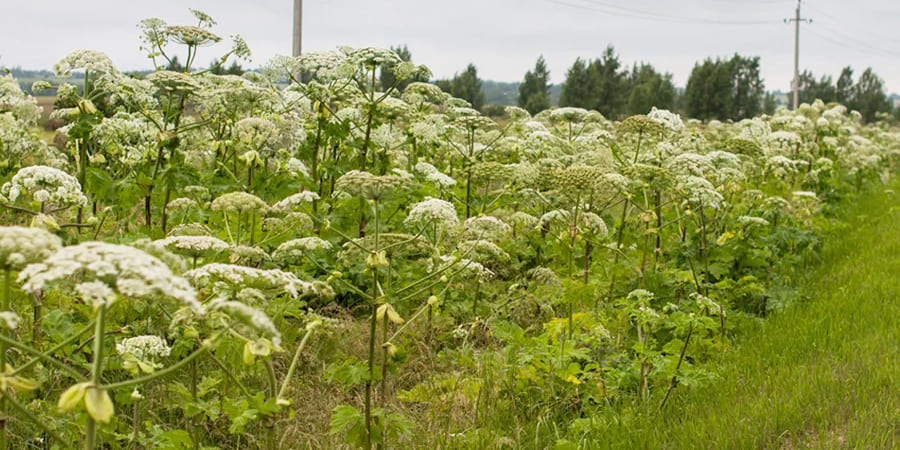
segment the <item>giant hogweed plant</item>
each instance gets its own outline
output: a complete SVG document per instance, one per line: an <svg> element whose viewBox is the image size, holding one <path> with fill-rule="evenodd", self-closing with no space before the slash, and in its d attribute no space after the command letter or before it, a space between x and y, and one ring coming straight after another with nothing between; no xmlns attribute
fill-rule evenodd
<svg viewBox="0 0 900 450"><path fill-rule="evenodd" d="M60 61L59 71L85 70L85 89L60 85L57 117L66 119L64 148L48 147L30 132L40 109L8 76L0 80L0 148L3 164L0 257L5 278L0 343L3 366L0 432L8 448L46 441L65 448L80 439L87 448L177 448L219 445L244 448L440 446L549 445L591 441L604 433L602 418L635 401L661 411L682 388L700 388L711 376L701 362L726 347L748 314L768 314L802 295L791 287L813 255L839 201L889 178L900 162L900 136L889 127L864 125L845 107L818 102L735 123L685 121L670 111L655 110L617 122L580 108L555 108L532 116L515 107L497 122L428 83L400 83L428 72L386 49L362 48L275 58L259 72L221 76L194 69L200 48L220 41L211 18L196 11L197 26L170 26L155 18L142 22L143 48L158 69L168 66L178 48L185 52L183 72L159 70L143 79L123 75L103 53L79 50ZM249 55L237 37L233 48L217 61ZM397 84L380 86L379 71L392 71ZM149 230L156 241L135 239Z"/></svg>

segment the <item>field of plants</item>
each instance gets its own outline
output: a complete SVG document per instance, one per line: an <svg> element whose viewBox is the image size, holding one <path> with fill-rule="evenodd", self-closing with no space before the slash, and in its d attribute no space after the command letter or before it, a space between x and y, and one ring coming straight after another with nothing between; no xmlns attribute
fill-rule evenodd
<svg viewBox="0 0 900 450"><path fill-rule="evenodd" d="M170 25L156 18L141 22L142 49L159 70L141 78L124 75L101 51L77 50L58 61L56 73L84 72L84 89L59 84L53 117L66 123L48 143L35 128L44 110L9 76L0 76L0 266L4 280L0 308L0 448L563 448L603 448L606 429L623 426L634 407L664 416L675 398L730 377L705 363L726 352L745 329L807 297L798 284L819 260L825 234L840 226L835 214L863 193L890 181L900 165L900 132L883 123L867 123L841 105L818 102L734 123L692 121L664 109L616 120L579 108L554 108L533 116L512 106L500 120L491 119L427 82L430 72L379 48L348 48L273 59L260 70L237 76L192 69L195 60L247 58L250 50L238 36L227 55L210 55L204 47L221 40L207 15L197 12L197 25ZM162 70L176 53L183 57L184 72ZM380 85L381 70L391 72L394 85Z"/></svg>

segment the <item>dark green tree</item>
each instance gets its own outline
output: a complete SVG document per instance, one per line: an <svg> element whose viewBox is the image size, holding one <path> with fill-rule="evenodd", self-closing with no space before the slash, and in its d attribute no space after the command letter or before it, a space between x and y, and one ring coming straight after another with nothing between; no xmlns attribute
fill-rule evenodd
<svg viewBox="0 0 900 450"><path fill-rule="evenodd" d="M218 75L242 75L245 71L242 66L237 63L237 61L233 61L231 65L226 68L222 66L218 60L215 60L210 63L209 72Z"/></svg>
<svg viewBox="0 0 900 450"><path fill-rule="evenodd" d="M836 101L844 105L848 105L851 101L854 95L853 88L854 84L853 77L853 69L848 66L843 68L835 85L836 97Z"/></svg>
<svg viewBox="0 0 900 450"><path fill-rule="evenodd" d="M435 84L443 91L452 94L453 90L453 79L440 79L435 81Z"/></svg>
<svg viewBox="0 0 900 450"><path fill-rule="evenodd" d="M526 72L523 83L519 85L518 105L532 114L536 114L550 107L549 82L549 72L544 58L541 55L536 62L533 70Z"/></svg>
<svg viewBox="0 0 900 450"><path fill-rule="evenodd" d="M612 46L608 46L604 52L602 58L596 60L591 63L588 69L590 77L590 97L592 101L588 108L598 111L606 117L615 118L624 114L626 109L629 95L627 73L622 70L620 61Z"/></svg>
<svg viewBox="0 0 900 450"><path fill-rule="evenodd" d="M654 107L671 110L675 108L676 91L671 74L660 74L650 64L642 63L633 67L629 80L630 90L628 101L627 112L632 115L639 114L646 114Z"/></svg>
<svg viewBox="0 0 900 450"><path fill-rule="evenodd" d="M813 74L809 71L805 71L800 74L799 98L801 103L810 103L818 99L826 103L833 102L837 100L836 90L831 76L824 76L817 80Z"/></svg>
<svg viewBox="0 0 900 450"><path fill-rule="evenodd" d="M185 68L184 67L178 60L178 56L176 55L174 56L173 56L170 62L166 68L166 70L177 72L184 72Z"/></svg>
<svg viewBox="0 0 900 450"><path fill-rule="evenodd" d="M732 108L727 118L737 120L757 116L761 111L765 94L764 85L760 73L759 57L745 57L735 54L730 63L733 98Z"/></svg>
<svg viewBox="0 0 900 450"><path fill-rule="evenodd" d="M578 57L571 67L567 72L565 81L562 86L559 102L559 106L566 107L574 107L589 108L593 106L591 100L591 80L588 63Z"/></svg>
<svg viewBox="0 0 900 450"><path fill-rule="evenodd" d="M484 104L484 94L482 90L482 80L478 77L477 68L474 64L470 63L464 72L455 75L449 86L449 92L454 96L468 101L474 109L480 110Z"/></svg>
<svg viewBox="0 0 900 450"><path fill-rule="evenodd" d="M687 114L691 117L703 120L714 119L727 120L738 120L757 115L762 111L765 95L764 84L761 78L758 57L748 58L736 54L730 59L709 59L695 65L689 78L685 92L685 107Z"/></svg>
<svg viewBox="0 0 900 450"><path fill-rule="evenodd" d="M891 104L886 94L883 80L874 73L871 67L868 67L859 78L853 88L853 98L849 103L849 107L860 112L865 122L871 122L875 120L878 113L890 113L891 109Z"/></svg>
<svg viewBox="0 0 900 450"><path fill-rule="evenodd" d="M701 63L695 65L688 80L685 90L684 99L684 106L688 116L699 120L720 119L730 116L732 107L731 65L729 61L707 59Z"/></svg>

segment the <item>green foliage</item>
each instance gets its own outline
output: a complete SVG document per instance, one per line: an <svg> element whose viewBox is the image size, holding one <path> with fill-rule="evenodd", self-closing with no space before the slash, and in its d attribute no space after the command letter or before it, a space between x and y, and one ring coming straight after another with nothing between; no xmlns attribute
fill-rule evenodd
<svg viewBox="0 0 900 450"><path fill-rule="evenodd" d="M519 87L518 105L532 114L536 114L550 107L549 88L549 73L543 56L538 58L533 70L527 71L523 82Z"/></svg>
<svg viewBox="0 0 900 450"><path fill-rule="evenodd" d="M749 58L736 54L730 59L708 59L694 66L685 90L685 107L687 114L691 117L703 120L713 119L726 120L730 119L735 121L755 116L762 110L765 91L759 68L759 57Z"/></svg>
<svg viewBox="0 0 900 450"><path fill-rule="evenodd" d="M811 103L816 100L820 100L826 103L833 102L839 102L860 112L864 121L871 122L875 120L879 114L891 113L892 105L886 94L883 80L874 73L871 67L866 69L854 85L853 78L853 70L849 67L844 67L836 83L832 82L832 76L824 76L817 81L811 72L805 70L800 77L800 103Z"/></svg>
<svg viewBox="0 0 900 450"><path fill-rule="evenodd" d="M842 106L819 102L738 122L685 121L669 109L675 100L670 77L644 64L625 70L611 47L593 63L576 61L565 87L566 102L588 100L585 106L547 109L547 69L541 58L521 86L524 106L481 111L481 84L474 66L437 86L422 82L431 72L408 61L408 50L342 48L275 60L239 77L194 70L197 51L218 40L210 17L194 10L198 26L170 26L155 18L142 22L144 49L160 70L188 49L182 72L159 70L142 79L124 76L101 53L76 50L59 67L91 66L84 91L61 85L60 118L70 125L59 151L28 138L40 109L12 86L10 111L0 113L4 182L0 188L0 367L6 367L0 414L13 417L0 432L10 448L37 446L36 435L51 446L129 448L390 448L597 448L616 426L634 422L633 410L667 414L689 392L705 393L711 383L731 377L713 364L754 324L814 297L802 283L839 226L835 215L897 171L897 134L886 121L871 126ZM737 57L697 66L727 88L728 119L759 112L758 60ZM237 37L232 48L213 68L249 51Z"/></svg>
<svg viewBox="0 0 900 450"><path fill-rule="evenodd" d="M673 83L671 74L659 74L650 64L642 63L639 67L637 63L633 68L630 77L630 91L627 110L629 114L648 114L652 108L674 110L677 93Z"/></svg>
<svg viewBox="0 0 900 450"><path fill-rule="evenodd" d="M479 78L476 65L470 63L462 73L458 73L450 80L438 80L437 85L443 90L458 98L465 100L476 110L481 110L485 102L485 97L482 88L482 80Z"/></svg>

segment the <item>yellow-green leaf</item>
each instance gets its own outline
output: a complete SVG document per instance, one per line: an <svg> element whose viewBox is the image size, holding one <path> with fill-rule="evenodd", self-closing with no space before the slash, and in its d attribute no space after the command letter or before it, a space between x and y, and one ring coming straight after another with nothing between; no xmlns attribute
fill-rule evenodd
<svg viewBox="0 0 900 450"><path fill-rule="evenodd" d="M74 407L81 401L85 394L85 392L90 383L78 383L68 388L61 396L58 402L58 409L62 411L66 411Z"/></svg>
<svg viewBox="0 0 900 450"><path fill-rule="evenodd" d="M85 408L91 417L98 422L103 423L107 423L112 418L114 411L114 407L110 397L107 391L99 389L95 387L90 387L86 392L84 398Z"/></svg>
<svg viewBox="0 0 900 450"><path fill-rule="evenodd" d="M16 391L22 392L23 391L33 391L39 387L39 383L33 380L17 376L12 377L7 377L6 383Z"/></svg>
<svg viewBox="0 0 900 450"><path fill-rule="evenodd" d="M255 362L256 356L252 351L252 347L250 342L246 342L243 349L243 361L245 365L251 365Z"/></svg>

